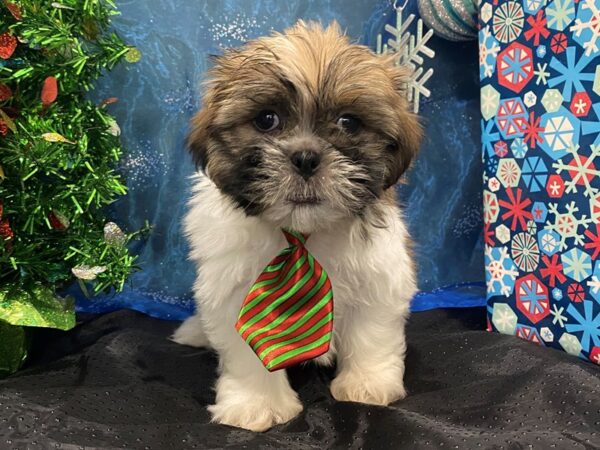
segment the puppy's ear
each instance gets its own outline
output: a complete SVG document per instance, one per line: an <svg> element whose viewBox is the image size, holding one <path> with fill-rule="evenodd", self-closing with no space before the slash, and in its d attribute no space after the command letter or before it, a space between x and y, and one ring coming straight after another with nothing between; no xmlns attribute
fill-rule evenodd
<svg viewBox="0 0 600 450"><path fill-rule="evenodd" d="M209 132L212 120L212 115L209 109L206 107L197 113L191 121L190 126L191 130L187 139L187 145L197 169L205 171L208 160L208 148Z"/></svg>
<svg viewBox="0 0 600 450"><path fill-rule="evenodd" d="M422 140L422 128L419 122L418 116L411 112L409 103L406 98L406 85L409 75L408 69L404 67L395 66L392 59L387 61L391 80L394 88L394 114L396 122L394 126L395 130L393 138L394 142L390 144L386 150L386 174L384 182L384 189L387 189L397 183L403 173L407 170L418 151Z"/></svg>

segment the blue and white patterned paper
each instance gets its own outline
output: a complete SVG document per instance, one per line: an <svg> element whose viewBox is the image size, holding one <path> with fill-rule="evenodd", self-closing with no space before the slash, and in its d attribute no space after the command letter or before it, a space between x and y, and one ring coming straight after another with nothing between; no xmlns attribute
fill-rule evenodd
<svg viewBox="0 0 600 450"><path fill-rule="evenodd" d="M484 0L480 12L479 50L480 54L482 150L485 167L484 181L485 257L488 298L489 329L517 336L540 345L552 346L600 365L600 157L600 3L596 0L503 0Z"/></svg>

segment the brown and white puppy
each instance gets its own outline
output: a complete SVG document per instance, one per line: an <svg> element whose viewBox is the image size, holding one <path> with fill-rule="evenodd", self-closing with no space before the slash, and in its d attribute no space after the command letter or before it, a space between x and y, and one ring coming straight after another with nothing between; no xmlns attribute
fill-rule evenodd
<svg viewBox="0 0 600 450"><path fill-rule="evenodd" d="M303 409L283 370L270 374L234 328L240 306L250 286L268 262L287 245L279 228L288 227L311 235L306 246L328 272L335 292L334 334L331 350L316 361L327 365L337 361L337 375L330 388L337 400L385 405L407 395L403 386L405 343L404 324L409 312L409 303L416 290L415 271L409 248L409 237L396 202L393 187L408 167L419 146L421 130L416 117L411 114L403 91L407 74L388 57L379 57L363 46L351 44L335 23L324 29L318 24L301 22L284 32L252 41L217 58L208 75L202 109L193 120L189 142L194 159L203 172L194 177L195 188L184 223L198 275L194 288L198 312L176 331L174 341L195 346L209 345L219 353L220 363L215 405L209 408L216 422L259 431L294 418Z"/></svg>

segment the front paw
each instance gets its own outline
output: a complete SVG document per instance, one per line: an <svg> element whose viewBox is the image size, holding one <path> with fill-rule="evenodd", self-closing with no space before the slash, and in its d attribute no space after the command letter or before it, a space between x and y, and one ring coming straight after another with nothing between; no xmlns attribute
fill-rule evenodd
<svg viewBox="0 0 600 450"><path fill-rule="evenodd" d="M395 401L400 400L406 397L406 391L402 379L402 374L398 373L397 375L385 374L389 376L383 377L370 373L362 373L354 371L341 372L333 381L330 388L333 397L339 401L349 401L361 403L385 406Z"/></svg>
<svg viewBox="0 0 600 450"><path fill-rule="evenodd" d="M217 388L217 399L216 404L208 407L213 422L245 429L257 432L263 432L276 425L286 423L298 415L303 408L295 392L288 387L285 392L257 393L247 388L233 388L230 383L221 380Z"/></svg>

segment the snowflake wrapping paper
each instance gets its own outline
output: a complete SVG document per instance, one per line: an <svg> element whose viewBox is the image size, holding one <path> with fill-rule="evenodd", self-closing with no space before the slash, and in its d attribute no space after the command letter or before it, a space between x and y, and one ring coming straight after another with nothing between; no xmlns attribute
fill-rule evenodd
<svg viewBox="0 0 600 450"><path fill-rule="evenodd" d="M480 8L479 51L480 55L482 151L484 164L484 231L489 330L514 335L539 345L554 347L600 365L600 0L484 0Z"/></svg>

